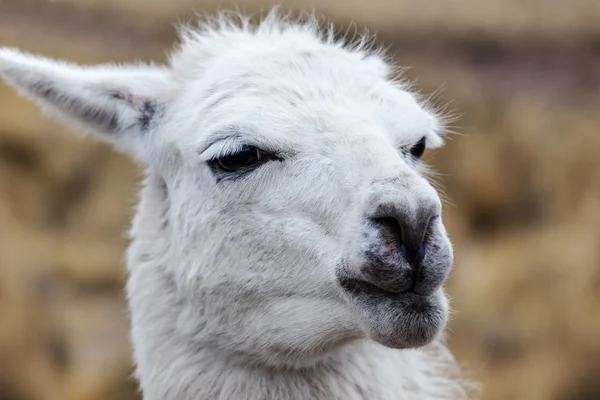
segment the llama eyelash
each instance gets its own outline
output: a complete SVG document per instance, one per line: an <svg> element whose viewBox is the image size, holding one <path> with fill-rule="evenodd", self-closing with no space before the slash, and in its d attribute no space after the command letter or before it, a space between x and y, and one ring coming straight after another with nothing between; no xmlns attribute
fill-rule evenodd
<svg viewBox="0 0 600 400"><path fill-rule="evenodd" d="M201 161L207 162L219 158L233 155L242 150L243 146L253 146L269 154L278 159L288 158L294 155L296 153L290 150L285 150L266 143L259 143L255 136L256 135L245 135L243 139L241 134L234 134L227 137L220 138L208 145L198 151Z"/></svg>
<svg viewBox="0 0 600 400"><path fill-rule="evenodd" d="M205 162L210 162L219 158L228 156L240 151L246 143L237 138L227 139L219 140L215 142L210 145L204 150L200 151L200 159Z"/></svg>

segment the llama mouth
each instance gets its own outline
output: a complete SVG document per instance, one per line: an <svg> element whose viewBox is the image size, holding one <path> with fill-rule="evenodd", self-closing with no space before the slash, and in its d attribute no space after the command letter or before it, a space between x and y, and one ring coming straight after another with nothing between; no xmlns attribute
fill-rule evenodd
<svg viewBox="0 0 600 400"><path fill-rule="evenodd" d="M417 314L431 312L435 305L435 297L421 294L408 290L400 292L392 292L381 288L365 281L358 279L342 279L339 283L347 293L354 297L360 298L364 301L374 301L383 300L392 301L402 308Z"/></svg>
<svg viewBox="0 0 600 400"><path fill-rule="evenodd" d="M352 295L356 295L367 294L373 296L379 296L391 298L404 296L412 291L408 290L398 292L394 292L387 290L381 288L363 280L351 278L346 279L340 279L339 282L343 289L347 292ZM419 295L415 293L416 295L421 296Z"/></svg>
<svg viewBox="0 0 600 400"><path fill-rule="evenodd" d="M446 298L441 290L431 295L422 295L409 291L399 293L389 292L362 280L349 278L347 279L339 279L339 283L358 312L366 332L370 338L387 347L400 349L421 347L433 341L446 325L448 314L448 307Z"/></svg>

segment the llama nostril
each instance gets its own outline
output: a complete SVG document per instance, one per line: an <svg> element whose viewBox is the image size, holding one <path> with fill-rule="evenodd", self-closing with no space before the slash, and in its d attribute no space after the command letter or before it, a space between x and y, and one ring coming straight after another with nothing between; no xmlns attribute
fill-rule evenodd
<svg viewBox="0 0 600 400"><path fill-rule="evenodd" d="M396 219L387 217L381 218L372 218L371 221L383 234L385 237L394 242L397 243L398 246L402 244L402 229L400 223Z"/></svg>
<svg viewBox="0 0 600 400"><path fill-rule="evenodd" d="M401 222L398 219L386 217L384 218L378 218L373 220L383 234L390 242L395 244L397 250L413 269L417 268L424 258L425 254L424 236L428 223L420 229Z"/></svg>
<svg viewBox="0 0 600 400"><path fill-rule="evenodd" d="M400 248L400 251L404 257L413 268L417 268L424 258L425 254L425 247L422 243L419 248L415 249L410 249L403 243Z"/></svg>
<svg viewBox="0 0 600 400"><path fill-rule="evenodd" d="M417 269L425 257L426 245L426 236L431 224L438 217L436 211L433 207L429 208L423 208L412 214L408 213L401 207L389 207L384 209L377 217L371 219L377 226L380 231L386 239L389 245L395 245L396 249L408 263L414 271Z"/></svg>

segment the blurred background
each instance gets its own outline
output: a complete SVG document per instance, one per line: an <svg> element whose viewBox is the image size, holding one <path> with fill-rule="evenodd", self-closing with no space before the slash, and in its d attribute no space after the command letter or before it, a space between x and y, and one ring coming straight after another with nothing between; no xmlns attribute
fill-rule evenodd
<svg viewBox="0 0 600 400"><path fill-rule="evenodd" d="M437 102L463 114L447 147L428 154L427 159L440 174L437 178L446 193L445 219L455 246L456 265L448 287L456 311L449 332L450 345L468 377L483 382L482 400L600 400L600 0L389 0L302 0L282 2L292 9L314 9L346 28L352 21L360 28L367 25L394 54L401 65L412 67L406 74L424 94L441 89ZM6 86L0 83L0 400L139 400L131 374L127 318L123 292L125 233L135 203L139 168L106 146L80 137L47 118ZM269 8L269 1L164 0L0 0L0 44L84 63L162 59L175 40L174 22L193 20L194 13L236 7L251 13Z"/></svg>

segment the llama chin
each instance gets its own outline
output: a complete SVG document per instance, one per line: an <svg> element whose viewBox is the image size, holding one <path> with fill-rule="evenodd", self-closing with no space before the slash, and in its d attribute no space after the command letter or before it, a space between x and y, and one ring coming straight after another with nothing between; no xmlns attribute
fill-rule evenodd
<svg viewBox="0 0 600 400"><path fill-rule="evenodd" d="M443 121L391 75L392 68L367 36L357 43L340 42L332 29L321 30L314 16L300 22L273 11L255 26L245 16L224 16L181 30L181 42L165 65L105 65L85 67L26 54L14 49L0 49L0 76L48 112L129 154L145 168L146 176L130 233L127 288L136 373L145 400L252 399L313 399L458 400L468 398L457 367L442 338L448 315L448 301L442 288L452 266L452 248L443 225L440 197L423 175L420 158L425 149L442 146Z"/></svg>

